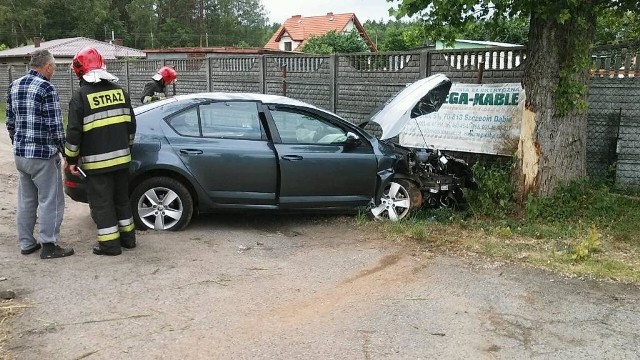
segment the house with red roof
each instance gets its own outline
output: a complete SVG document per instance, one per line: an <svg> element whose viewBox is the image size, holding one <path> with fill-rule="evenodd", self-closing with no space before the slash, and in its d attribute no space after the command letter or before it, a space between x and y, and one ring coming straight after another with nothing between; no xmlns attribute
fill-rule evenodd
<svg viewBox="0 0 640 360"><path fill-rule="evenodd" d="M335 14L330 12L325 15L319 16L304 17L300 15L293 16L285 21L278 29L264 47L268 49L286 51L299 51L311 36L322 36L333 30L339 33L348 33L355 29L369 48L371 52L376 52L377 50L375 45L367 34L364 28L354 13Z"/></svg>

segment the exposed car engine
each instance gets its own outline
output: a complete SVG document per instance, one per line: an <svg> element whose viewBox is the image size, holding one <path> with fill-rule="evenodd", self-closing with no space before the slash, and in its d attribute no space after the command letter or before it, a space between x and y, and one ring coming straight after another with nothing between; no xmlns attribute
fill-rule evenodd
<svg viewBox="0 0 640 360"><path fill-rule="evenodd" d="M462 188L477 190L479 186L473 175L470 166L463 160L441 152L436 149L423 149L409 148L394 144L396 151L403 155L403 159L397 163L394 178L406 178L419 184L423 197L423 206L434 208L443 207L464 207L467 202Z"/></svg>

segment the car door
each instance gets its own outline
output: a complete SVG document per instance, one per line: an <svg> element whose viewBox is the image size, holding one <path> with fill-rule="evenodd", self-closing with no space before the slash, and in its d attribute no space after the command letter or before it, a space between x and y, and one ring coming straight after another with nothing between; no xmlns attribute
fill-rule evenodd
<svg viewBox="0 0 640 360"><path fill-rule="evenodd" d="M175 153L179 155L185 166L217 205L272 205L276 204L277 179L277 164L274 149L267 139L258 114L258 103L251 101L210 101L187 109L166 119L167 129L165 134Z"/></svg>
<svg viewBox="0 0 640 360"><path fill-rule="evenodd" d="M339 121L319 113L298 108L281 106L269 106L269 113L278 134L279 141L274 141L280 167L279 203L282 208L338 207L342 208L366 205L374 195L377 169L377 162L370 144L364 140L357 147L349 148L345 145L348 131L355 131Z"/></svg>

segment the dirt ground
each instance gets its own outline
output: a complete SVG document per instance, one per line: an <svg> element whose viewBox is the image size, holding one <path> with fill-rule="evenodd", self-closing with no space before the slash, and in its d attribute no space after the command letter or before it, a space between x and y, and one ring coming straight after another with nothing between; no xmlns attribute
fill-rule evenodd
<svg viewBox="0 0 640 360"><path fill-rule="evenodd" d="M566 359L640 359L640 290L637 286L566 278L536 269L431 253L408 243L393 243L358 229L352 217L275 216L269 215L199 217L181 233L147 231L138 233L139 247L116 257L99 257L91 254L96 232L86 205L67 200L62 233L63 243L74 247L77 255L67 258L43 261L36 255L21 256L15 237L16 174L8 140L0 136L0 151L6 155L0 162L0 235L0 279L0 290L13 289L18 296L13 302L28 306L23 313L4 323L9 335L5 347L13 359L469 359L559 358Z"/></svg>

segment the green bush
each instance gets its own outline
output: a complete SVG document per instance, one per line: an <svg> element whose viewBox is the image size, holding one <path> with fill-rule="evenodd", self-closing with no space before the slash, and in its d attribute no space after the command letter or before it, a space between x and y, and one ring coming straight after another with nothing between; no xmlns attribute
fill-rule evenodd
<svg viewBox="0 0 640 360"><path fill-rule="evenodd" d="M589 258L594 253L598 251L601 243L600 242L601 235L595 226L592 226L586 238L579 243L573 248L573 252L572 259L578 261L583 261Z"/></svg>
<svg viewBox="0 0 640 360"><path fill-rule="evenodd" d="M554 195L549 197L529 197L526 204L528 221L562 221L581 220L585 222L593 223L601 227L624 220L631 222L640 220L638 213L640 205L640 199L611 192L609 186L584 180L573 182L557 189Z"/></svg>
<svg viewBox="0 0 640 360"><path fill-rule="evenodd" d="M565 236L578 233L584 233L586 226L591 223L598 228L603 230L615 240L623 241L635 247L640 249L640 235L637 230L640 219L640 199L636 197L623 195L612 192L610 187L604 183L600 183L584 180L570 183L557 189L553 196L547 197L529 197L526 203L526 223L538 228L542 225L552 225L557 231Z"/></svg>
<svg viewBox="0 0 640 360"><path fill-rule="evenodd" d="M474 176L480 185L480 189L476 191L468 191L466 194L468 198L469 206L470 211L477 217L485 217L503 219L511 216L515 214L517 208L514 199L515 190L511 181L512 162L507 164L488 166L476 164L473 167Z"/></svg>
<svg viewBox="0 0 640 360"><path fill-rule="evenodd" d="M550 239L580 237L585 236L591 224L603 231L614 240L620 240L640 249L640 233L636 230L640 220L640 200L634 192L629 195L621 195L613 191L620 191L608 183L585 180L575 181L557 188L553 195L548 197L529 196L522 209L515 200L516 195L511 175L513 163L488 166L480 164L473 165L474 174L480 185L480 190L466 192L470 210L466 213L451 213L451 211L433 210L421 212L417 217L443 223L465 221L471 215L477 224L483 227L504 229L509 228L514 233L533 237ZM500 236L504 236L503 231L498 231Z"/></svg>

